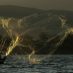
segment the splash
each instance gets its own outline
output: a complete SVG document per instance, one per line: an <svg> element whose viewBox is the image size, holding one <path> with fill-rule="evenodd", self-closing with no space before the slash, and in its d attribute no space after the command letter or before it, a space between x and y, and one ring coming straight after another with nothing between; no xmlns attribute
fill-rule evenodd
<svg viewBox="0 0 73 73"><path fill-rule="evenodd" d="M73 34L73 27L68 26L71 25L66 23L67 21L66 17L64 17L60 16L59 19L61 21L61 25L62 31L60 32L56 35L47 40L49 42L50 42L55 39L59 36L59 40L54 43L54 45L49 49L51 49L49 53L48 52L48 56L46 56L40 59L40 61L42 61L46 59L46 58L50 58L53 54L63 42L66 38L68 35ZM53 43L53 42L52 41L52 43Z"/></svg>
<svg viewBox="0 0 73 73"><path fill-rule="evenodd" d="M67 21L67 20L64 16L60 16L59 19L61 22L61 27L63 28Z"/></svg>
<svg viewBox="0 0 73 73"><path fill-rule="evenodd" d="M13 41L11 42L9 47L7 49L6 55L7 57L18 44L19 42L19 36L17 36L15 40L11 40Z"/></svg>
<svg viewBox="0 0 73 73"><path fill-rule="evenodd" d="M20 36L28 32L28 31L30 31L31 29L26 30L25 32L23 31L23 32L20 32L20 28L22 28L21 23L22 23L22 19L18 19L18 20L13 18L0 18L1 21L1 24L3 28L7 32L7 34L11 38L11 42L9 43L9 46L6 49L8 50L6 51L6 56L10 55L11 52L13 51L14 48L17 46L24 46L25 47L23 44L20 43L22 41L20 39L22 38ZM30 55L27 56L29 57L29 61L34 63L36 62L36 59L34 58L34 59L31 59L32 55L36 54L34 53L35 51L34 51ZM14 25L14 24L10 24L10 21L14 20L13 21L16 21L17 20L16 24L17 23L17 25ZM17 28L14 27L16 26ZM31 50L32 50L32 47ZM15 29L14 29L15 28ZM24 33L23 32L24 32ZM5 42L5 41L4 41ZM4 43L3 43L4 44ZM27 46L28 47L28 46Z"/></svg>
<svg viewBox="0 0 73 73"><path fill-rule="evenodd" d="M34 49L31 53L31 54L28 55L29 63L32 64L39 64L40 62L40 58L39 60L35 54L35 50Z"/></svg>
<svg viewBox="0 0 73 73"><path fill-rule="evenodd" d="M5 19L6 18L1 18L0 20L2 21L1 26L2 24L3 29L5 29L8 35L11 39L12 41L10 43L9 47L7 49L6 56L8 56L12 51L19 43L19 35L16 33L10 28L9 27L10 23L9 25L9 20L10 22L11 18Z"/></svg>
<svg viewBox="0 0 73 73"><path fill-rule="evenodd" d="M2 24L3 29L7 32L7 34L11 39L11 41L9 45L6 49L7 49L6 54L6 56L10 55L10 54L13 50L13 48L14 50L16 46L24 47L24 50L26 46L27 47L31 49L32 51L28 56L29 63L34 64L38 64L43 60L48 57L48 56L43 57L42 59L38 59L38 58L35 53L36 51L37 50L33 49L35 47L31 47L30 43L31 44L30 42L29 45L23 45L25 44L21 43L21 39L20 41L21 37L23 42L23 39L21 35L23 35L28 32L31 31L32 28L25 30L22 30L22 27L24 29L24 27L22 26L24 18L20 19L10 18L0 18L1 23L0 24L1 26ZM66 18L65 18L61 16L59 17L58 17L61 22L61 26L60 24L61 28L62 31L61 31L55 35L50 38L48 38L48 40L44 43L49 42L50 42L55 39L59 36L59 40L55 41L55 43L52 42L52 46L48 49L51 49L48 53L49 57L53 56L52 55L58 48L63 42L65 39L69 34L73 34L73 28L67 25L67 21ZM10 23L11 21L14 22L16 23ZM4 43L5 44L5 41L3 41L3 45ZM53 31L52 35L54 33ZM3 47L5 45L2 46Z"/></svg>

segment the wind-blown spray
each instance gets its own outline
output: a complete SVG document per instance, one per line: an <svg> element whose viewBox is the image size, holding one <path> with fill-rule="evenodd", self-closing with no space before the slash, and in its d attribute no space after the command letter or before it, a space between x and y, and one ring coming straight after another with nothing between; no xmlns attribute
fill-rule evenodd
<svg viewBox="0 0 73 73"><path fill-rule="evenodd" d="M10 26L9 22L11 19L12 18L4 19L6 18L1 18L0 20L3 22L1 23L3 28L7 31L8 36L10 37L12 41L11 40L10 44L7 49L6 56L8 56L12 51L19 43L19 35L15 32L13 32L13 30L9 28L9 24Z"/></svg>
<svg viewBox="0 0 73 73"><path fill-rule="evenodd" d="M26 30L22 30L21 32L21 28L25 28L21 25L23 22L24 18L20 19L10 18L0 18L1 23L0 23L5 31L7 32L7 34L11 39L11 41L9 45L6 49L7 49L6 54L6 56L10 55L10 54L16 46L23 46L25 50L25 46L29 48L31 47L31 49L33 51L28 55L29 61L29 62L34 63L41 63L37 61L41 61L46 58L47 58L47 56L44 58L37 60L38 59L35 55L35 52L38 50L32 49L35 47L32 47L29 43L30 47L28 45L24 45L23 42L22 44L20 39L22 39L20 38L24 39L20 36L30 31L32 28ZM58 35L55 35L48 39L46 42L50 42L56 38L58 36L59 36L59 40L54 43L52 47L49 48L51 49L48 54L51 56L57 49L57 47L59 47L63 42L68 35L73 33L73 28L68 26L66 22L67 22L66 17L64 20L64 18L60 16L61 17L58 17L61 22L61 30L63 30L58 33L56 34ZM10 23L11 20L15 20L17 25L11 24Z"/></svg>

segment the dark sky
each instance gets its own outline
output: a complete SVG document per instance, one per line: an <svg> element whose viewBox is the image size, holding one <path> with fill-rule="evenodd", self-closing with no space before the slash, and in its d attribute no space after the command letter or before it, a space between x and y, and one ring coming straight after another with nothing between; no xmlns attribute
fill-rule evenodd
<svg viewBox="0 0 73 73"><path fill-rule="evenodd" d="M26 7L30 7L42 9L55 9L68 10L73 10L73 0L0 0L0 5L17 5Z"/></svg>

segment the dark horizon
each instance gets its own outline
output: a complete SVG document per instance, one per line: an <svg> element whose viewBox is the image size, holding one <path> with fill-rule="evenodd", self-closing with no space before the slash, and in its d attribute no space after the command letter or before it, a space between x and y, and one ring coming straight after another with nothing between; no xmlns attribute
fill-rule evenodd
<svg viewBox="0 0 73 73"><path fill-rule="evenodd" d="M73 12L73 0L68 0L70 1L66 0L54 0L56 1L50 0L44 0L46 1L42 0L0 0L0 5L13 5L25 7L35 8L47 10L51 9L55 9L58 10L58 9L63 10L72 10Z"/></svg>

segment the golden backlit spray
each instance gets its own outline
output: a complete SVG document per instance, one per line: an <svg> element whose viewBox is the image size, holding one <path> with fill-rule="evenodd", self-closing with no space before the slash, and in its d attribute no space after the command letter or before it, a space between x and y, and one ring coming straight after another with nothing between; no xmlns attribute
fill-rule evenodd
<svg viewBox="0 0 73 73"><path fill-rule="evenodd" d="M13 18L0 18L1 23L0 23L2 26L4 30L5 28L5 30L10 38L11 38L11 41L7 49L6 56L10 55L10 54L16 46L24 46L25 48L25 45L20 43L20 41L21 37L19 36L22 34L24 34L31 30L31 29L26 30L28 31L23 31L21 34L19 34L19 32L13 30L12 28L14 28L13 26L11 29L10 24L11 26L13 25L8 23L13 19L16 20ZM61 32L47 40L46 42L49 42L54 39L58 36L60 36L59 40L53 45L55 45L55 49L54 47L51 47L51 51L47 54L50 55L52 55L57 49L58 46L60 46L68 35L73 33L73 28L66 25L66 20L67 22L66 18L64 19L63 17L59 17L59 19L61 22L61 24L62 32ZM33 48L32 46L31 50L32 50L31 54L28 55L29 61L31 63L36 64L34 63L39 63L39 61L41 61L47 57L46 55L45 58L40 59L38 60L39 59L35 56L35 52L36 52ZM21 25L23 19L18 19L17 22L17 27L19 28L23 27ZM22 37L22 39L23 39L23 38ZM4 42L4 44L5 44L5 43ZM27 47L28 47L28 46L27 45ZM30 48L30 47L29 46L29 48Z"/></svg>
<svg viewBox="0 0 73 73"><path fill-rule="evenodd" d="M3 22L1 23L3 28L7 31L8 36L10 37L12 41L10 43L9 47L7 49L6 56L8 56L12 51L19 43L19 35L17 33L13 32L13 30L9 28L9 24L10 26L9 22L11 19L12 18L4 19L6 18L1 18L0 20Z"/></svg>

